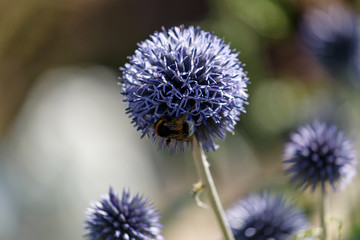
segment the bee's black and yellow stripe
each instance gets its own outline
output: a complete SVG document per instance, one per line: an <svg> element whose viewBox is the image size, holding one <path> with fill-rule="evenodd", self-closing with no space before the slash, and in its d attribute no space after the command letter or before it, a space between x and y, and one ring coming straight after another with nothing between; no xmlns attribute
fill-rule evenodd
<svg viewBox="0 0 360 240"><path fill-rule="evenodd" d="M189 136L190 131L189 126L189 125L186 120L186 116L182 116L173 119L169 119L165 118L161 119L154 125L154 129L156 134L161 137L174 139L179 140L186 140Z"/></svg>

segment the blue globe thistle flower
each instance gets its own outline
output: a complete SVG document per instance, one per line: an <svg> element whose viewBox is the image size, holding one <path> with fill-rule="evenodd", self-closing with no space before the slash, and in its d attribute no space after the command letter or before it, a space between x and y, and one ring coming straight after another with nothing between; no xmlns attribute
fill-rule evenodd
<svg viewBox="0 0 360 240"><path fill-rule="evenodd" d="M90 208L86 212L87 215L85 231L86 229L85 238L92 240L163 240L161 233L162 226L159 222L160 216L157 210L153 210L153 205L148 203L148 200L138 195L131 197L129 191L124 190L122 193L122 198L120 198L115 194L113 189L110 187L109 194L102 196L101 200L97 202L93 202Z"/></svg>
<svg viewBox="0 0 360 240"><path fill-rule="evenodd" d="M354 75L359 71L360 47L360 26L359 17L355 11L348 9L341 5L332 3L333 4L326 3L323 8L313 9L304 15L303 19L300 25L300 35L303 41L327 69L329 71L337 77L343 78L345 76Z"/></svg>
<svg viewBox="0 0 360 240"><path fill-rule="evenodd" d="M291 134L290 141L286 144L284 154L284 165L287 172L291 177L291 181L296 184L299 188L305 189L310 186L314 190L319 183L323 191L325 191L325 185L330 184L335 192L338 184L342 187L353 178L356 173L356 167L357 161L354 150L349 140L345 137L344 133L338 130L336 126L315 121L312 125L305 125L298 128L297 132Z"/></svg>
<svg viewBox="0 0 360 240"><path fill-rule="evenodd" d="M290 239L297 233L306 229L308 223L303 212L295 209L292 204L287 204L282 196L274 196L267 192L261 195L251 195L244 199L237 202L227 210L227 214L230 226L236 240L286 240Z"/></svg>
<svg viewBox="0 0 360 240"><path fill-rule="evenodd" d="M177 150L182 151L188 145L191 135L186 133L192 132L207 152L216 148L215 141L224 139L227 132L233 132L241 112L245 112L244 106L248 97L247 90L248 79L243 69L243 64L237 59L238 53L230 49L229 44L225 44L223 39L218 38L212 33L206 32L197 27L184 28L184 25L167 30L163 28L161 32L156 32L148 39L138 44L138 48L133 56L129 57L129 62L122 68L123 74L121 78L121 83L125 100L129 105L127 112L132 119L132 123L143 133L142 137L148 135L155 141L159 142L160 148L170 147L172 153ZM154 126L161 121L168 122L176 119L171 123L173 132L169 130L168 135L173 134L167 138L166 133L160 134L154 130ZM192 128L191 131L183 128Z"/></svg>

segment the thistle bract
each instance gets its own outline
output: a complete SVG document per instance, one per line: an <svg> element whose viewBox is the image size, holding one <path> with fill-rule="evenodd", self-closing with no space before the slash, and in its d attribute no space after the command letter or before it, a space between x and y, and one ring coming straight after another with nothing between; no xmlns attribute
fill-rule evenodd
<svg viewBox="0 0 360 240"><path fill-rule="evenodd" d="M103 196L100 201L92 203L91 207L86 212L87 216L85 230L86 230L85 237L91 240L163 240L161 233L162 226L159 222L160 216L157 210L154 210L152 205L148 203L147 199L144 199L138 195L131 197L129 192L124 190L120 199L114 192L111 187L108 194Z"/></svg>
<svg viewBox="0 0 360 240"><path fill-rule="evenodd" d="M173 139L169 142L165 137L159 137L154 130L154 126L160 119L175 119L181 117L194 124L194 134L199 142L208 151L216 148L215 141L224 139L227 132L232 132L241 112L245 112L244 107L248 96L247 91L248 80L243 69L243 65L237 58L238 54L220 39L213 34L194 27L185 28L181 26L167 30L163 28L161 32L156 32L148 39L138 44L138 48L133 56L129 57L129 62L122 68L123 74L121 78L121 83L125 100L129 105L127 112L131 117L133 123L139 131L159 142L161 148L169 146L172 152L176 150L182 151L189 142Z"/></svg>
<svg viewBox="0 0 360 240"><path fill-rule="evenodd" d="M285 145L284 161L284 165L287 172L291 177L291 181L296 184L299 188L305 189L310 186L314 190L319 183L323 191L325 191L325 185L330 184L335 192L338 184L342 187L353 178L356 173L356 166L357 162L354 150L349 140L345 137L344 133L338 130L336 126L324 124L317 121L310 125L305 125L298 128L297 132L291 134L291 140Z"/></svg>
<svg viewBox="0 0 360 240"><path fill-rule="evenodd" d="M295 209L291 204L287 204L281 196L274 196L268 193L265 193L261 195L251 195L244 199L239 201L227 210L227 213L230 226L236 240L263 240L267 239L276 240L286 240L290 239L297 233L303 230L305 230L308 224L303 212Z"/></svg>

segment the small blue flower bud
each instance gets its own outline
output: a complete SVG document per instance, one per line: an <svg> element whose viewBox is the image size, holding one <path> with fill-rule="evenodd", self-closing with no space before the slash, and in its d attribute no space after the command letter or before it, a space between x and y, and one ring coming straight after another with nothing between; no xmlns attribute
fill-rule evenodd
<svg viewBox="0 0 360 240"><path fill-rule="evenodd" d="M161 233L162 226L159 221L160 217L158 211L153 209L153 205L148 203L148 200L143 198L138 195L131 197L129 192L124 190L121 199L115 194L111 187L108 194L103 196L100 201L92 203L91 207L86 212L87 216L85 230L85 237L90 240L163 240Z"/></svg>
<svg viewBox="0 0 360 240"><path fill-rule="evenodd" d="M274 196L268 193L265 193L261 195L252 195L242 200L240 200L228 209L227 212L229 223L236 240L262 240L266 239L277 240L289 240L297 233L306 229L308 223L302 211L294 209L292 205L286 203L282 197L278 196Z"/></svg>
<svg viewBox="0 0 360 240"><path fill-rule="evenodd" d="M342 187L352 179L356 173L356 167L357 161L355 152L349 140L345 137L344 133L340 131L333 125L328 125L316 121L310 125L305 125L298 128L297 132L291 134L291 140L286 144L284 154L284 166L287 172L291 177L291 181L296 184L299 188L305 189L311 186L312 190L315 190L316 186L320 184L324 192L326 184L330 184L335 192L337 184Z"/></svg>

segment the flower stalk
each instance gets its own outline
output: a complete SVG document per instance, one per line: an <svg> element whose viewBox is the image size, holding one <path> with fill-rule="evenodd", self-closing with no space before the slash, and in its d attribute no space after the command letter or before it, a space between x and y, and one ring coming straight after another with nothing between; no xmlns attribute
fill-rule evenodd
<svg viewBox="0 0 360 240"><path fill-rule="evenodd" d="M326 202L326 194L325 190L321 190L321 194L319 204L320 213L320 217L321 235L321 240L326 240L327 238L326 218L325 212Z"/></svg>
<svg viewBox="0 0 360 240"><path fill-rule="evenodd" d="M215 186L210 170L210 165L207 160L204 151L200 144L200 147L197 140L195 136L193 139L193 155L198 174L204 186L208 196L211 205L224 236L225 240L235 240L233 235L230 229L225 213Z"/></svg>

